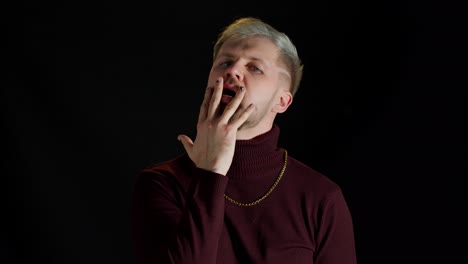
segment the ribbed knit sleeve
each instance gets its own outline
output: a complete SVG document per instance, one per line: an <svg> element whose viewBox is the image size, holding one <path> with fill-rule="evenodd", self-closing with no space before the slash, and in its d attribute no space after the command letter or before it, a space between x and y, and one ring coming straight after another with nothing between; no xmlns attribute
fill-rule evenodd
<svg viewBox="0 0 468 264"><path fill-rule="evenodd" d="M224 193L228 179L224 176L197 168L191 168L186 176L190 179L185 186L183 182L178 181L175 175L171 175L171 169L155 170L145 170L138 177L135 183L132 199L132 231L138 263L144 264L195 263L211 264L216 262L218 244L223 225L224 215Z"/></svg>
<svg viewBox="0 0 468 264"><path fill-rule="evenodd" d="M314 264L357 264L355 250L353 224L351 215L343 194L340 189L337 189L324 200L320 207L320 214L317 238L317 251L314 257Z"/></svg>

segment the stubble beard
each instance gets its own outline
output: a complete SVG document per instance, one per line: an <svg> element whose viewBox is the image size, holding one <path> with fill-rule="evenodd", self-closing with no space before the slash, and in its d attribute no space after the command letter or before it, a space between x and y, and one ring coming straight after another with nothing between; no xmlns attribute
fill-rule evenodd
<svg viewBox="0 0 468 264"><path fill-rule="evenodd" d="M254 110L253 111L247 119L238 129L238 131L240 130L252 128L256 126L261 122L262 118L266 116L266 113L267 109L258 109L258 108L254 106ZM239 118L244 109L245 108L238 108L231 119L235 118Z"/></svg>
<svg viewBox="0 0 468 264"><path fill-rule="evenodd" d="M238 129L239 130L252 127L256 124L255 120L256 112L252 113L246 121L243 124L242 123ZM233 121L238 119L244 111L246 109L241 105L240 105L231 117L229 121L229 123L233 122ZM221 104L220 106L219 117L224 113L226 106L225 104Z"/></svg>

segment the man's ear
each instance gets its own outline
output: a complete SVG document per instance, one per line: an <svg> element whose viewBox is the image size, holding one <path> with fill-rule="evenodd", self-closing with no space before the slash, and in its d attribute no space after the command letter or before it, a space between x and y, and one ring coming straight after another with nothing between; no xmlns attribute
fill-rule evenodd
<svg viewBox="0 0 468 264"><path fill-rule="evenodd" d="M278 113L282 113L286 111L291 104L293 100L293 98L292 94L288 91L281 91L278 98L277 103L273 108L273 111Z"/></svg>

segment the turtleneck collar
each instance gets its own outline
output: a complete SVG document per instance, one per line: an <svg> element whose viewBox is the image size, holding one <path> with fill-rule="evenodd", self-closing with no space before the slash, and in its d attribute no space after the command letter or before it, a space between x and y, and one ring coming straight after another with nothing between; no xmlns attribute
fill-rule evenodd
<svg viewBox="0 0 468 264"><path fill-rule="evenodd" d="M272 129L265 133L248 140L237 140L232 164L227 174L230 180L245 179L256 179L270 177L270 173L275 178L279 169L282 167L284 159L284 150L278 147L278 143L280 131L279 127L275 124L273 124Z"/></svg>

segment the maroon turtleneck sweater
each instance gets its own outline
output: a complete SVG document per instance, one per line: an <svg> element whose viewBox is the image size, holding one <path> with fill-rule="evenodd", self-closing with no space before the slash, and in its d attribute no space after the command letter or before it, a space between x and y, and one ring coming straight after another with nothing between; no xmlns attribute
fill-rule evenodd
<svg viewBox="0 0 468 264"><path fill-rule="evenodd" d="M256 200L264 195L275 182L284 164L285 151L277 146L280 130L276 124L271 130L250 140L237 140L232 166L226 176L197 168L185 153L172 160L154 165L142 171L136 179L132 199L132 230L137 259L139 263L152 263L209 264L222 263L257 264L261 263L276 264L355 264L356 260L352 218L345 200L339 186L328 178L309 167L289 156L285 173L273 191L259 203L253 206L243 207L234 204L224 198L224 193L237 201L246 203Z"/></svg>

